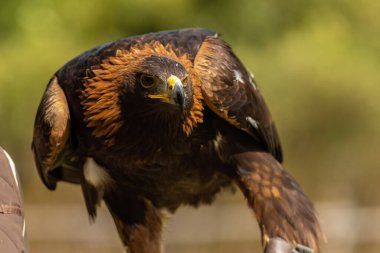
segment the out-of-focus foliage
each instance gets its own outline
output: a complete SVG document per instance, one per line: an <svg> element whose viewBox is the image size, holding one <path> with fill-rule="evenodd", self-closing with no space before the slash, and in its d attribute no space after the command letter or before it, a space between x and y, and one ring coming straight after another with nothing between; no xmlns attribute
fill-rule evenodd
<svg viewBox="0 0 380 253"><path fill-rule="evenodd" d="M30 149L34 117L42 94L49 79L58 68L79 53L102 43L135 34L185 27L206 27L219 31L232 46L245 65L254 73L277 124L285 153L285 165L315 199L324 200L351 200L364 204L380 204L380 195L375 194L380 176L380 70L380 2L371 0L289 1L271 0L267 1L249 0L234 1L228 0L203 1L199 0L164 0L160 1L144 0L83 0L52 1L48 0L15 0L0 2L0 144L10 152L18 165L27 192L26 197L29 202L34 200L36 185L41 185L35 170Z"/></svg>

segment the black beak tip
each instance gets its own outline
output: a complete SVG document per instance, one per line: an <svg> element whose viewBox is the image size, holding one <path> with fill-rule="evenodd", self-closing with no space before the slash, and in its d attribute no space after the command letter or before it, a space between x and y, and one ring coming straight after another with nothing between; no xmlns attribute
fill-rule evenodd
<svg viewBox="0 0 380 253"><path fill-rule="evenodd" d="M181 110L183 110L184 106L184 92L182 88L183 87L177 86L175 86L173 93L174 96L173 97L174 102L180 106Z"/></svg>

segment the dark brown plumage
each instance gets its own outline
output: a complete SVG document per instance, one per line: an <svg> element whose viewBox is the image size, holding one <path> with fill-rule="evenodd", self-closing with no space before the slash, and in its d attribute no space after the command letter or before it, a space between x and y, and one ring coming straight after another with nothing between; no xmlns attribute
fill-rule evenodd
<svg viewBox="0 0 380 253"><path fill-rule="evenodd" d="M211 203L221 189L235 184L240 188L257 218L262 234L264 247L272 238L279 237L293 244L302 244L318 250L321 233L313 206L297 183L281 166L282 154L276 130L270 114L253 78L234 54L229 46L219 38L217 33L204 29L183 29L131 37L99 46L80 55L63 66L51 79L39 106L35 123L33 146L37 168L43 181L49 189L55 189L58 180L81 184L89 215L95 219L97 206L103 198L110 211L127 251L135 253L160 252L162 223L161 210L166 209L173 212L181 205L186 204L194 206Z"/></svg>

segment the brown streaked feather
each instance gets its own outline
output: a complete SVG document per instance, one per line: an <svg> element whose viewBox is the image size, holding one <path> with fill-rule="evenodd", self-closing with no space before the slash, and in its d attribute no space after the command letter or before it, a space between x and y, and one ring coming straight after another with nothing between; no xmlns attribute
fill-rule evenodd
<svg viewBox="0 0 380 253"><path fill-rule="evenodd" d="M45 120L51 125L51 129L49 141L51 150L46 159L43 163L47 167L51 167L56 159L58 155L62 150L68 138L70 132L70 128L69 121L70 116L66 98L64 92L58 84L56 78L54 78L51 85L51 89L53 94L49 99L49 103L47 105L46 103Z"/></svg>
<svg viewBox="0 0 380 253"><path fill-rule="evenodd" d="M54 187L50 184L53 182L48 182L48 178L47 173L53 169L58 161L58 158L64 149L70 134L70 115L66 97L62 89L59 85L56 77L53 77L50 82L46 90L37 113L34 131L33 143L32 146L35 157L37 167L44 182L49 188Z"/></svg>
<svg viewBox="0 0 380 253"><path fill-rule="evenodd" d="M217 37L207 37L202 43L194 61L194 67L201 81L201 85L204 99L208 107L218 115L234 126L248 133L256 139L262 142L272 154L276 157L278 161L282 162L282 152L278 136L269 111L262 97L249 73L234 54L229 46ZM247 116L253 119L258 123L255 127L247 120Z"/></svg>
<svg viewBox="0 0 380 253"><path fill-rule="evenodd" d="M97 75L91 79L87 79L84 85L84 90L82 91L83 99L81 103L84 111L84 120L87 124L88 127L93 127L94 129L92 133L97 138L105 137L105 142L112 140L113 134L122 126L123 122L121 115L121 111L119 99L119 93L120 87L118 84L120 76L117 75L118 73L107 70L100 71L99 69L93 72ZM112 80L110 75L114 74L114 80Z"/></svg>
<svg viewBox="0 0 380 253"><path fill-rule="evenodd" d="M242 191L247 199L249 205L254 211L262 232L263 243L265 244L270 238L279 237L295 244L302 244L317 250L319 253L319 241L323 236L316 216L316 212L313 205L296 182L269 153L263 152L246 152L234 156L238 168L237 182Z"/></svg>

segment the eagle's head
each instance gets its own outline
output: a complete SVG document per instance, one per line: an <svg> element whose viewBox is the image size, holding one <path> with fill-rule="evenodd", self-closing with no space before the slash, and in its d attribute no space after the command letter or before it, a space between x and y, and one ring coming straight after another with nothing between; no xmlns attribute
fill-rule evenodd
<svg viewBox="0 0 380 253"><path fill-rule="evenodd" d="M151 55L142 59L138 70L134 73L135 87L135 92L140 93L145 101L142 101L142 105L144 105L152 110L156 110L162 113L169 113L174 112L186 117L186 114L191 107L193 101L189 98L193 97L191 83L188 74L184 66L180 63L172 59L162 56Z"/></svg>
<svg viewBox="0 0 380 253"><path fill-rule="evenodd" d="M178 55L169 48L157 42L148 44L127 50L117 50L116 55L106 59L98 66L91 69L92 74L85 79L81 105L86 126L92 129L92 135L98 138L105 139L108 143L113 143L114 137L119 133L123 131L137 134L134 125L145 127L140 134L151 134L161 135L168 131L170 135L179 134L190 135L194 127L203 120L202 94L198 78L193 72L193 66L187 55Z"/></svg>

